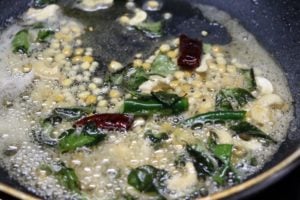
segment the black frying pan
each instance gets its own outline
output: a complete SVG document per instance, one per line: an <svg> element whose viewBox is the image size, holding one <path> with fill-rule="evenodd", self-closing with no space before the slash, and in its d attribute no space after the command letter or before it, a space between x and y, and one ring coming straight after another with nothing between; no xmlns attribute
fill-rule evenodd
<svg viewBox="0 0 300 200"><path fill-rule="evenodd" d="M199 16L196 20L201 28L205 27L213 33L211 37L204 39L210 42L224 44L230 42L230 37L227 33L226 29L209 27L207 20L199 13L191 8L188 3L200 2L204 4L212 5L227 12L236 19L250 32L255 35L257 39L274 58L279 63L286 75L293 96L295 109L295 120L293 121L286 140L281 146L279 150L271 161L267 163L260 172L250 177L246 183L218 194L212 198L219 198L240 199L250 195L268 186L278 180L289 172L300 163L300 122L299 118L300 112L300 0L285 0L281 1L269 0L197 0L166 0L166 5L165 10L171 10L175 13L173 23L167 24L167 30L166 37L184 32L196 37L197 30L187 30L185 26L181 23L185 21L189 22L190 18L195 15ZM115 14L122 11L124 1L119 0L115 0L117 5L113 7L113 10L90 14L95 17L97 23L103 23L102 25L107 27L111 36L104 41L100 38L106 34L99 30L99 34L91 35L98 45L110 47L114 45L121 45L122 58L125 63L128 56L134 55L134 52L142 50L146 51L145 46L154 42L147 40L136 41L132 44L132 38L119 38L122 36L117 27L111 23L107 23L114 18L109 17L115 12ZM16 17L23 13L28 7L30 0L0 0L0 27L4 27L11 22L6 20ZM0 170L0 186L0 190L21 197L22 194L4 186L9 186L23 192L30 194L31 193L9 177L5 171ZM66 14L72 16L79 16L80 20L85 21L90 15L80 14L80 11L73 9L65 9ZM99 48L98 59L104 62L110 59L111 52L104 55ZM104 18L106 21L100 20ZM90 39L85 42L91 41Z"/></svg>

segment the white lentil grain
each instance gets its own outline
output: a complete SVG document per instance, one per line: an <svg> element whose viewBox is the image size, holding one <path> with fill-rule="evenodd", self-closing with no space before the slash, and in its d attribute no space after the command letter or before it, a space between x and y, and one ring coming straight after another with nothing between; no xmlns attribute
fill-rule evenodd
<svg viewBox="0 0 300 200"><path fill-rule="evenodd" d="M97 87L98 86L94 83L90 83L88 86L89 89L91 90L95 90Z"/></svg>
<svg viewBox="0 0 300 200"><path fill-rule="evenodd" d="M75 41L75 45L77 46L81 46L82 44L82 40L78 39Z"/></svg>
<svg viewBox="0 0 300 200"><path fill-rule="evenodd" d="M99 107L106 107L108 104L107 100L100 100L97 105Z"/></svg>
<svg viewBox="0 0 300 200"><path fill-rule="evenodd" d="M76 81L81 82L83 81L83 76L79 74L77 75L76 76Z"/></svg>
<svg viewBox="0 0 300 200"><path fill-rule="evenodd" d="M97 95L101 94L101 89L100 88L96 88L92 90L92 93L97 96Z"/></svg>
<svg viewBox="0 0 300 200"><path fill-rule="evenodd" d="M124 66L119 62L114 60L112 61L111 61L108 67L108 70L111 72L116 72L124 68Z"/></svg>
<svg viewBox="0 0 300 200"><path fill-rule="evenodd" d="M79 85L78 88L78 90L83 91L87 90L86 89L85 85Z"/></svg>
<svg viewBox="0 0 300 200"><path fill-rule="evenodd" d="M88 71L85 71L84 70L83 75L86 76L90 77L91 75L92 74Z"/></svg>
<svg viewBox="0 0 300 200"><path fill-rule="evenodd" d="M69 70L68 76L71 77L75 77L76 78L77 73L73 68L70 72Z"/></svg>
<svg viewBox="0 0 300 200"><path fill-rule="evenodd" d="M201 34L204 38L205 37L208 35L208 32L204 30L202 32L201 30Z"/></svg>
<svg viewBox="0 0 300 200"><path fill-rule="evenodd" d="M85 82L89 82L90 81L90 77L88 76L83 76L83 81Z"/></svg>
<svg viewBox="0 0 300 200"><path fill-rule="evenodd" d="M72 69L77 72L77 70L78 72L80 68L79 65L74 65L73 64Z"/></svg>
<svg viewBox="0 0 300 200"><path fill-rule="evenodd" d="M102 79L98 77L94 77L92 81L96 84L99 85L100 85L104 82L103 81Z"/></svg>
<svg viewBox="0 0 300 200"><path fill-rule="evenodd" d="M96 67L92 65L91 65L89 69L90 72L95 72L96 71Z"/></svg>
<svg viewBox="0 0 300 200"><path fill-rule="evenodd" d="M96 61L93 61L91 65L94 67L98 67L99 65L100 64Z"/></svg>
<svg viewBox="0 0 300 200"><path fill-rule="evenodd" d="M172 14L167 12L168 13L165 13L163 14L163 18L166 20L168 20L172 18Z"/></svg>

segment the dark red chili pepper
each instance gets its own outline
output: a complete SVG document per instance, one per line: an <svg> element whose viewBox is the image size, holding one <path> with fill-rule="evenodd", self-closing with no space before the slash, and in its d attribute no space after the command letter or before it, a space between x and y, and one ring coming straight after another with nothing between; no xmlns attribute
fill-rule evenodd
<svg viewBox="0 0 300 200"><path fill-rule="evenodd" d="M185 35L181 35L180 38L179 52L178 65L184 70L192 70L198 67L200 64L202 52L202 42L198 40L189 38Z"/></svg>
<svg viewBox="0 0 300 200"><path fill-rule="evenodd" d="M98 128L108 130L116 130L121 131L128 130L131 126L134 120L134 118L132 115L118 114L97 114L87 117L84 118L76 122L75 125L77 127L82 127L89 123L95 123L97 127Z"/></svg>

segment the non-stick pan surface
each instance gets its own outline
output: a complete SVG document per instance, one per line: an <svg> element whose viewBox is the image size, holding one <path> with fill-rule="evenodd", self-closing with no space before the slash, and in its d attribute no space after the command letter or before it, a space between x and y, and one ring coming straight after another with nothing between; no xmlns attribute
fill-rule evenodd
<svg viewBox="0 0 300 200"><path fill-rule="evenodd" d="M299 163L300 135L300 122L299 118L300 112L300 0L286 0L282 1L266 0L245 0L241 1L233 0L186 0L186 2L209 4L227 12L233 17L238 19L241 24L250 32L254 35L261 44L274 58L280 65L285 73L294 99L295 115L295 119L292 123L286 140L281 146L279 150L271 161L267 163L261 171L251 177L259 177L259 173L270 172L270 169L279 169L271 171L271 175L267 176L261 180L254 183L254 187L242 189L229 198L238 199L254 193L274 182L287 173ZM0 0L0 27L4 27L9 23L10 19L15 18L24 12L28 7L30 0ZM25 192L31 193L19 185L14 180L10 179L6 172L0 169L0 182L18 189ZM191 11L189 6L181 6L187 4L179 0L165 0L172 1L172 7L175 11L184 16ZM218 32L211 40L217 43L225 43L231 40L224 29L219 29L215 31ZM186 19L184 18L178 18L178 21ZM286 158L288 162L282 163ZM70 10L67 12L71 13L75 11Z"/></svg>

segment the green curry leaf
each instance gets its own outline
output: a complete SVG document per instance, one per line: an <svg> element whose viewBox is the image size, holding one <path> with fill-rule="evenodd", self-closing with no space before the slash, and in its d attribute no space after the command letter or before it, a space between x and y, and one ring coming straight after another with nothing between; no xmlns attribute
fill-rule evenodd
<svg viewBox="0 0 300 200"><path fill-rule="evenodd" d="M237 110L239 109L250 101L254 100L255 98L251 93L244 89L240 88L232 88L230 89L224 89L220 90L216 97L216 110Z"/></svg>
<svg viewBox="0 0 300 200"><path fill-rule="evenodd" d="M215 156L219 159L226 165L230 165L230 160L231 158L233 145L229 144L220 144L216 145L213 149L213 152Z"/></svg>
<svg viewBox="0 0 300 200"><path fill-rule="evenodd" d="M128 89L130 91L134 91L138 90L139 86L143 83L147 81L149 76L148 75L143 69L139 68L137 68L133 74L125 76L123 83L126 89Z"/></svg>
<svg viewBox="0 0 300 200"><path fill-rule="evenodd" d="M249 69L240 69L240 73L244 76L244 88L249 91L251 92L255 90L257 85L256 84L254 72L253 68Z"/></svg>
<svg viewBox="0 0 300 200"><path fill-rule="evenodd" d="M68 189L75 192L80 193L80 183L78 178L73 168L68 168L64 166L59 171L55 173L55 175L59 183Z"/></svg>
<svg viewBox="0 0 300 200"><path fill-rule="evenodd" d="M18 53L23 53L27 54L30 47L29 37L29 33L27 29L20 30L22 31L17 32L12 41L12 48L14 53L20 52Z"/></svg>
<svg viewBox="0 0 300 200"><path fill-rule="evenodd" d="M135 189L141 192L161 194L164 187L164 183L168 176L167 172L164 170L156 168L150 165L145 165L131 170L128 176L127 180L129 185L133 186Z"/></svg>
<svg viewBox="0 0 300 200"><path fill-rule="evenodd" d="M178 68L176 64L172 62L172 61L169 57L165 55L159 54L155 59L151 66L151 68L150 73L155 74L161 75L162 76L166 76L177 70L178 70Z"/></svg>
<svg viewBox="0 0 300 200"><path fill-rule="evenodd" d="M165 105L167 106L171 106L173 105L181 99L181 97L177 96L179 95L163 92L164 91L161 91L157 92L153 92L151 93L153 97L154 97L159 101Z"/></svg>
<svg viewBox="0 0 300 200"><path fill-rule="evenodd" d="M136 26L137 29L143 31L148 37L153 38L161 37L162 35L162 31L163 23L160 21L156 22L147 22L141 23Z"/></svg>
<svg viewBox="0 0 300 200"><path fill-rule="evenodd" d="M276 144L278 142L271 137L255 126L245 121L242 121L234 125L230 126L230 129L236 132L236 134L245 134L253 137L262 138L272 142Z"/></svg>
<svg viewBox="0 0 300 200"><path fill-rule="evenodd" d="M102 141L103 141L106 136L105 134L101 133L94 128L92 127L90 128L84 128L82 132L81 133L77 133L75 129L70 129L62 134L59 141L58 146L60 152L64 153L75 150L76 148L86 146L92 146L97 144ZM91 130L89 129L94 129L93 134L91 134Z"/></svg>
<svg viewBox="0 0 300 200"><path fill-rule="evenodd" d="M39 30L36 41L41 42L46 42L48 38L54 34L55 32L51 30Z"/></svg>

